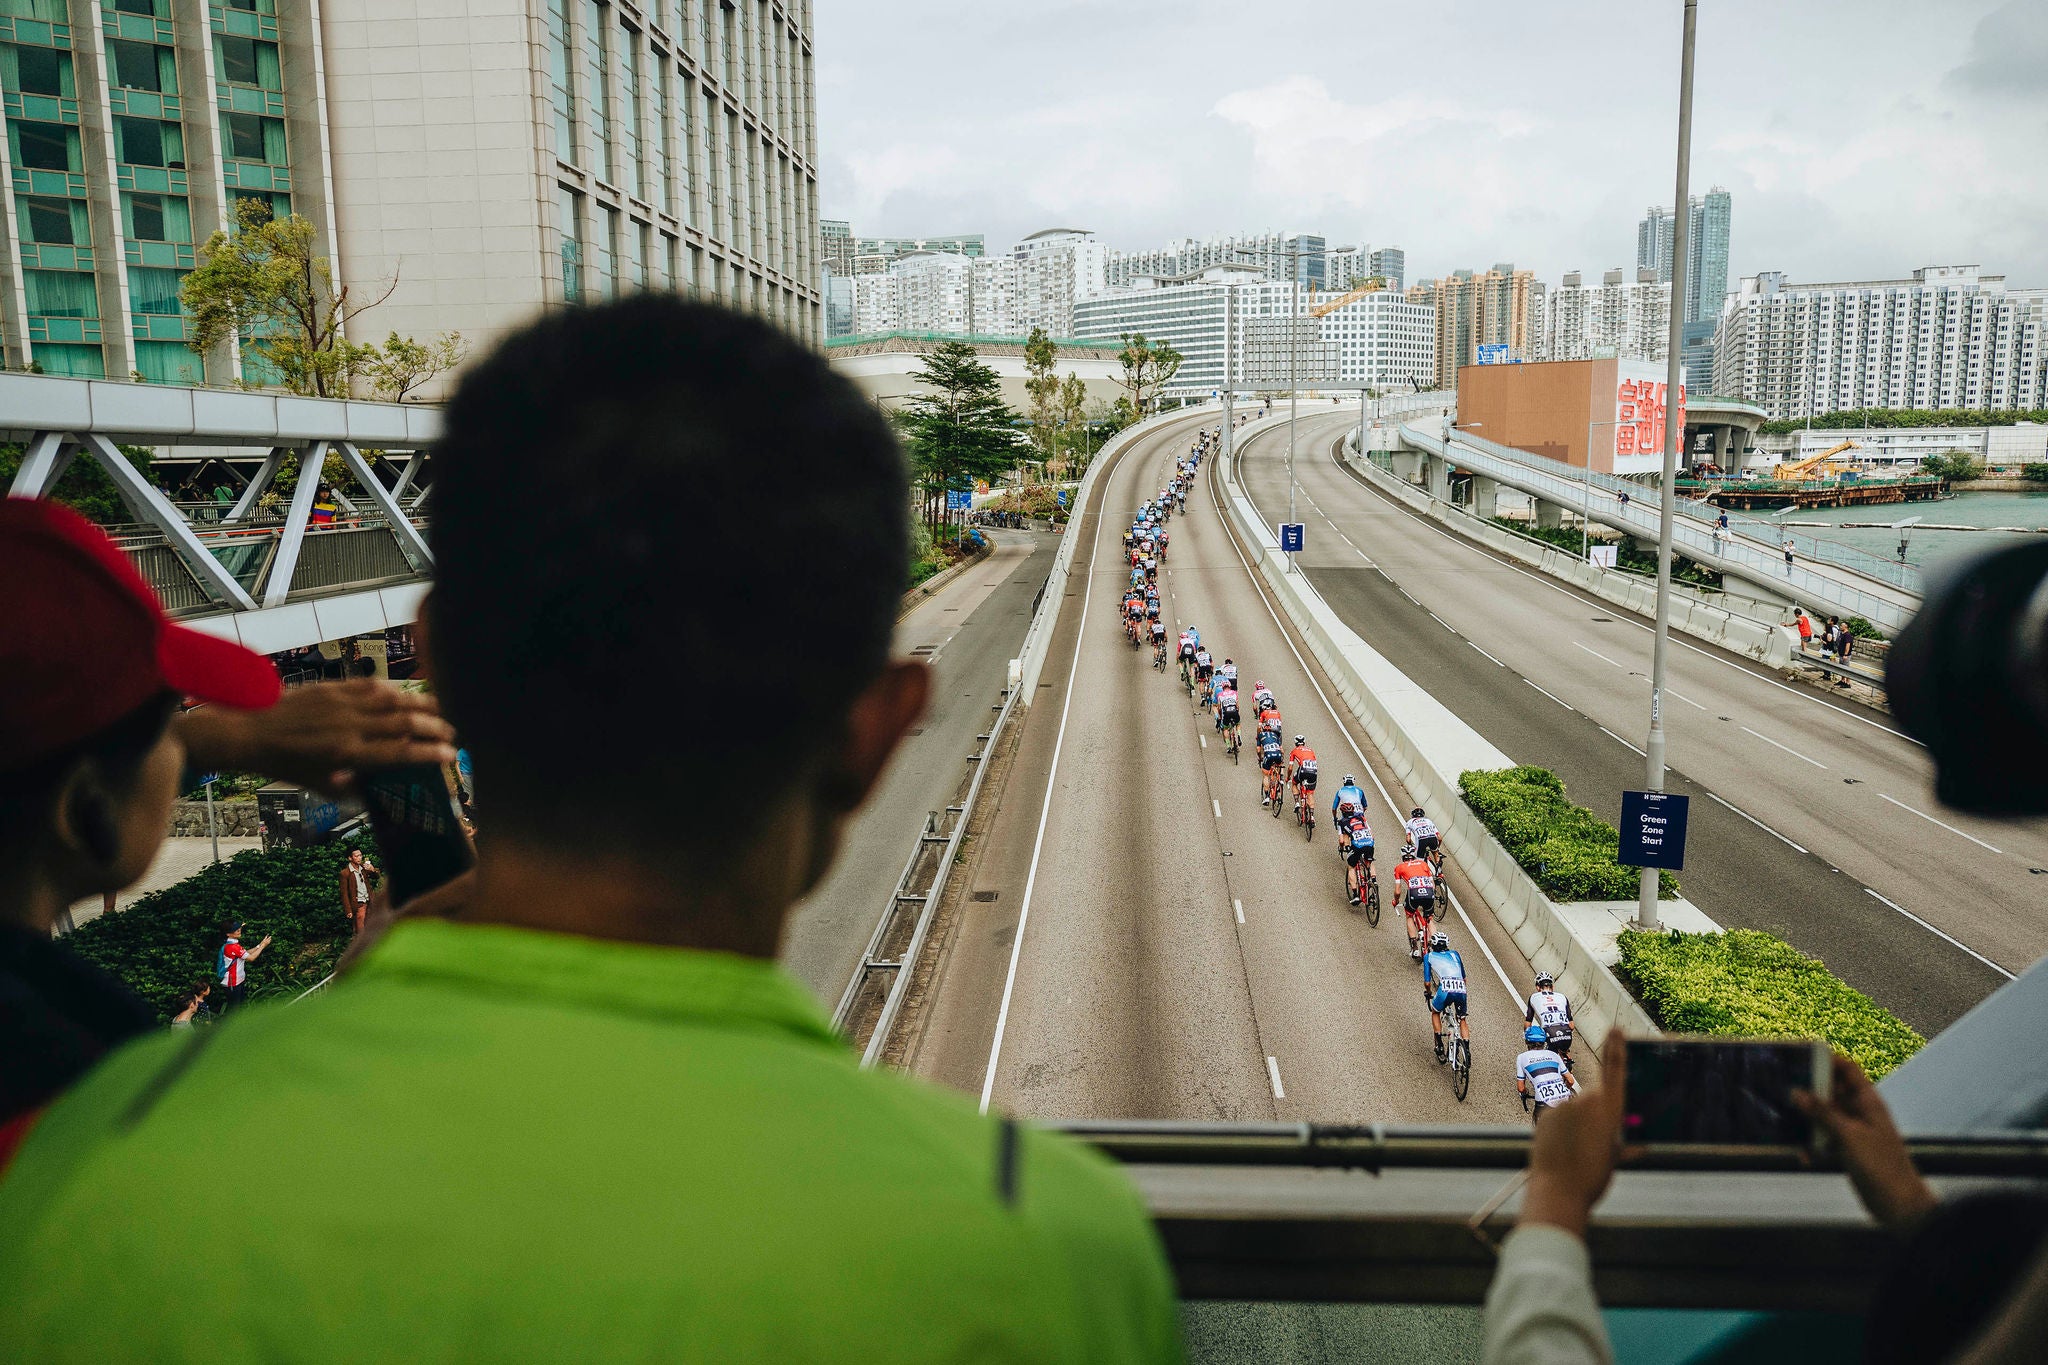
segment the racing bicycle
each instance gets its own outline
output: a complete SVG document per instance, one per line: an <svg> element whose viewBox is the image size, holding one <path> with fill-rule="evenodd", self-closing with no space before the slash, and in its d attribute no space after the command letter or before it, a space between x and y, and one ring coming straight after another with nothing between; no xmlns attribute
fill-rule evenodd
<svg viewBox="0 0 2048 1365"><path fill-rule="evenodd" d="M1234 722L1225 727L1224 734L1225 747L1233 764L1238 763L1241 749L1241 741L1238 724Z"/></svg>
<svg viewBox="0 0 2048 1365"><path fill-rule="evenodd" d="M1296 783L1295 812L1298 824L1303 828L1305 841L1312 841L1315 822L1315 813L1311 790L1302 784Z"/></svg>
<svg viewBox="0 0 2048 1365"><path fill-rule="evenodd" d="M1455 1097L1460 1103L1465 1100L1469 1091L1471 1068L1469 1041L1459 1036L1459 1023L1463 1007L1455 1000L1449 1000L1441 1012L1443 1033L1433 1037L1433 1051L1438 1065L1448 1064L1452 1070L1452 1084Z"/></svg>
<svg viewBox="0 0 2048 1365"><path fill-rule="evenodd" d="M1154 666L1156 671L1164 672L1167 666L1168 656L1168 651L1165 639L1163 637L1158 640L1155 650Z"/></svg>

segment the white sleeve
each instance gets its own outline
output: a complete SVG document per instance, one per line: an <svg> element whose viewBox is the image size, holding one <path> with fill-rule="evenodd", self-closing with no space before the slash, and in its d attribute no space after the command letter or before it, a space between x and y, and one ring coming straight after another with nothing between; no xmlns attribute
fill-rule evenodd
<svg viewBox="0 0 2048 1365"><path fill-rule="evenodd" d="M1590 1258L1583 1241L1559 1228L1541 1224L1519 1226L1507 1238L1484 1304L1484 1360L1487 1365L1612 1365L1614 1358L1592 1289Z"/></svg>

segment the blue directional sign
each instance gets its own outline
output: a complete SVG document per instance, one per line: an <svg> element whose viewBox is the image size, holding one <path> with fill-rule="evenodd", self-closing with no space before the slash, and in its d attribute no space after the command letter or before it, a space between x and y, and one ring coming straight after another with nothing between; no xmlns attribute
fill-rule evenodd
<svg viewBox="0 0 2048 1365"><path fill-rule="evenodd" d="M1061 507L1067 507L1069 498L1069 490L1063 488L1056 490L1055 495L1057 504Z"/></svg>
<svg viewBox="0 0 2048 1365"><path fill-rule="evenodd" d="M972 505L972 489L960 489L958 490L948 490L946 507L950 511L963 511L970 510Z"/></svg>
<svg viewBox="0 0 2048 1365"><path fill-rule="evenodd" d="M1477 364L1482 365L1506 364L1509 360L1509 346L1505 344L1479 344L1477 348Z"/></svg>
<svg viewBox="0 0 2048 1365"><path fill-rule="evenodd" d="M1672 869L1682 869L1688 819L1689 796L1658 792L1626 791L1622 795L1622 813L1617 861L1623 865Z"/></svg>
<svg viewBox="0 0 2048 1365"><path fill-rule="evenodd" d="M1299 523L1279 525L1280 548L1285 552L1300 552L1304 547L1304 525Z"/></svg>

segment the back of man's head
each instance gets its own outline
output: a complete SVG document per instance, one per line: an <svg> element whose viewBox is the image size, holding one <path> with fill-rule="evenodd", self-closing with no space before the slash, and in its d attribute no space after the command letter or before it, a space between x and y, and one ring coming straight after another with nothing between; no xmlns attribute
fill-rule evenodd
<svg viewBox="0 0 2048 1365"><path fill-rule="evenodd" d="M801 344L756 318L666 295L643 294L615 303L555 311L509 339L465 376L447 409L445 435L434 451L435 585L428 615L436 691L482 774L492 829L531 842L617 854L727 849L759 829L776 791L805 778L841 733L848 706L884 666L908 563L908 484L891 429L857 390Z"/></svg>

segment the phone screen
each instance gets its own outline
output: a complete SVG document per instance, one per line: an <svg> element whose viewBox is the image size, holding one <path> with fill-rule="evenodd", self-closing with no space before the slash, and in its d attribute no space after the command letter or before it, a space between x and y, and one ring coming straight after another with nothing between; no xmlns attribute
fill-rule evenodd
<svg viewBox="0 0 2048 1365"><path fill-rule="evenodd" d="M1662 1038L1627 1042L1624 1092L1623 1141L1631 1145L1689 1145L1809 1147L1814 1139L1811 1122L1790 1101L1793 1089L1824 1091L1824 1083L1816 1074L1822 1053L1812 1042L1763 1040L1748 1041Z"/></svg>
<svg viewBox="0 0 2048 1365"><path fill-rule="evenodd" d="M361 783L371 824L377 838L393 904L402 904L450 881L473 865L474 856L440 767L418 763L366 772Z"/></svg>

